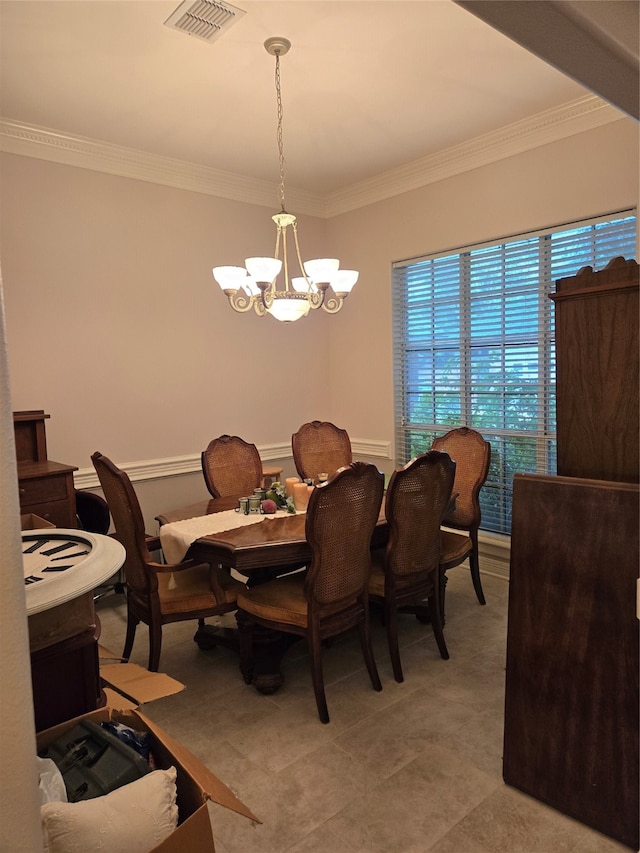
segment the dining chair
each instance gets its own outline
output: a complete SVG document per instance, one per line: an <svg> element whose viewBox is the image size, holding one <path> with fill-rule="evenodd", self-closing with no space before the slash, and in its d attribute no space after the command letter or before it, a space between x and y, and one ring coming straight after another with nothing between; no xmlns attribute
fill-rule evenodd
<svg viewBox="0 0 640 853"><path fill-rule="evenodd" d="M292 435L292 447L294 462L298 475L303 479L311 479L317 482L319 473L325 473L330 477L340 468L352 464L352 451L350 439L347 431L336 426L330 422L315 420L302 425L297 432Z"/></svg>
<svg viewBox="0 0 640 853"><path fill-rule="evenodd" d="M212 440L201 455L202 468L207 489L214 498L232 496L247 496L252 494L255 488L261 487L263 480L263 471L260 456L256 446L248 443L240 437L226 434Z"/></svg>
<svg viewBox="0 0 640 853"><path fill-rule="evenodd" d="M441 605L444 610L444 589L447 571L468 559L472 581L479 604L486 604L480 577L478 547L478 530L481 522L480 491L487 478L491 457L491 445L476 431L466 426L451 430L431 443L432 449L447 453L456 463L453 491L456 495L455 508L443 519L443 525L458 530L466 531L467 536L444 530L441 535Z"/></svg>
<svg viewBox="0 0 640 853"><path fill-rule="evenodd" d="M111 525L111 517L107 502L101 495L87 490L75 489L76 513L78 528L86 531L103 535L107 535ZM124 573L121 567L115 576L116 580L110 579L93 590L94 601L111 592L124 593ZM97 614L96 621L100 622Z"/></svg>
<svg viewBox="0 0 640 853"><path fill-rule="evenodd" d="M126 549L124 568L127 609L127 625L125 643L122 657L127 661L132 652L137 626L141 621L149 627L149 671L158 671L162 641L162 626L167 623L198 619L198 629L194 637L200 648L209 649L216 645L233 646L233 641L204 623L206 617L220 615L235 610L237 597L244 586L221 567L189 560L176 564L153 562L151 552L160 550L159 537L150 538L145 535L143 517L137 497L128 475L100 452L95 452L91 457L111 513L117 537Z"/></svg>
<svg viewBox="0 0 640 853"><path fill-rule="evenodd" d="M374 658L370 630L367 586L371 565L371 540L379 515L383 492L384 477L371 463L355 462L335 473L330 480L314 489L307 508L305 530L312 555L307 571L289 575L243 590L238 597L238 619L240 630L241 669L247 682L251 682L253 662L253 633L256 626L305 637L308 644L311 673L319 718L324 724L329 722L322 667L321 643L357 625L363 655L371 682L376 692L382 689Z"/></svg>
<svg viewBox="0 0 640 853"><path fill-rule="evenodd" d="M374 552L369 585L370 601L383 604L389 649L395 680L400 683L404 680L399 651L398 634L398 611L409 608L414 614L426 610L442 659L448 659L449 655L443 633L440 603L440 528L451 496L456 466L448 454L432 450L413 459L392 474L385 496L385 514L389 529L389 536L386 549Z"/></svg>

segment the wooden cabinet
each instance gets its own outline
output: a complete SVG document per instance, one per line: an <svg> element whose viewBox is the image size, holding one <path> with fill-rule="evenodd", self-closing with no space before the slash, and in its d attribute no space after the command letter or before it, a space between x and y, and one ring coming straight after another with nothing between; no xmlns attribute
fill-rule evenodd
<svg viewBox="0 0 640 853"><path fill-rule="evenodd" d="M639 327L639 275L637 262L619 257L612 260L603 270L596 272L587 266L575 276L559 279L551 299L555 302L557 407L557 471L558 475L638 483L640 474Z"/></svg>
<svg viewBox="0 0 640 853"><path fill-rule="evenodd" d="M639 559L639 487L633 484L519 474L514 479L514 487L507 651L503 774L505 782L637 850L639 843L638 728L639 688L638 621L636 615L636 582Z"/></svg>
<svg viewBox="0 0 640 853"><path fill-rule="evenodd" d="M639 845L639 637L636 596L639 559L639 436L638 263L615 257L600 273L588 267L569 278L559 279L553 299L556 310L557 440L557 477L517 474L514 479L507 654L503 774L505 782L637 850Z"/></svg>
<svg viewBox="0 0 640 853"><path fill-rule="evenodd" d="M73 528L77 526L73 472L78 468L49 460L47 456L45 420L50 416L40 409L31 411L14 412L14 428L19 486L19 499L22 514L32 513L58 527Z"/></svg>
<svg viewBox="0 0 640 853"><path fill-rule="evenodd" d="M107 700L101 686L99 672L98 644L95 635L95 630L89 630L55 643L31 653L31 670L35 724L37 732L93 710L104 705Z"/></svg>

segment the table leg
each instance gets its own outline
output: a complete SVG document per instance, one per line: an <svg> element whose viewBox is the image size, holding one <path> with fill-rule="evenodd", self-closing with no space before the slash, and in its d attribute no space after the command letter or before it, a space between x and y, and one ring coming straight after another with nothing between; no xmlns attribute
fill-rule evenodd
<svg viewBox="0 0 640 853"><path fill-rule="evenodd" d="M296 635L284 633L253 624L242 610L238 610L236 614L240 639L240 669L245 683L253 685L258 692L267 695L274 693L284 684L284 678L281 671L281 661L288 649L302 638Z"/></svg>

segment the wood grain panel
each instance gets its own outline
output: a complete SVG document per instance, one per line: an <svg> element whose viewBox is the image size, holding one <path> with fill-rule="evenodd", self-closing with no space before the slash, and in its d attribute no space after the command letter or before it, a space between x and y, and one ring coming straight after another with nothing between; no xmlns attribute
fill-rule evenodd
<svg viewBox="0 0 640 853"><path fill-rule="evenodd" d="M557 415L557 471L558 475L638 483L640 478L639 317L638 264L616 257L602 270L596 273L588 266L575 276L558 280L556 293L551 296L556 305Z"/></svg>
<svg viewBox="0 0 640 853"><path fill-rule="evenodd" d="M630 484L516 474L514 488L508 628L503 776L505 782L637 850L639 845L638 734L638 621L636 617L636 580L640 555L638 534L639 488Z"/></svg>

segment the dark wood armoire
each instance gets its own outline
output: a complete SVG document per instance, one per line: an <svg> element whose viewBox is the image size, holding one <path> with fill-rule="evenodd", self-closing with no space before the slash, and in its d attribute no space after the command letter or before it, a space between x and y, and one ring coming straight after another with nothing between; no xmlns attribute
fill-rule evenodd
<svg viewBox="0 0 640 853"><path fill-rule="evenodd" d="M503 775L505 782L637 850L639 845L639 636L636 603L639 550L638 421L638 264L617 257L598 273L587 267L572 278L559 279L553 298L556 310L558 476L517 475L514 479L507 655Z"/></svg>
<svg viewBox="0 0 640 853"><path fill-rule="evenodd" d="M597 273L587 266L573 277L561 278L556 283L556 292L550 296L555 305L556 349L557 463L558 475L638 483L640 472L639 325L639 275L637 262L618 257Z"/></svg>

